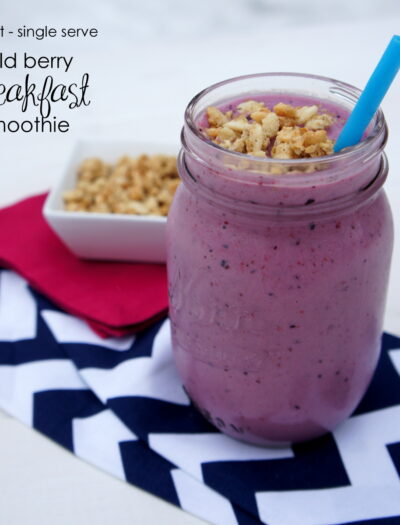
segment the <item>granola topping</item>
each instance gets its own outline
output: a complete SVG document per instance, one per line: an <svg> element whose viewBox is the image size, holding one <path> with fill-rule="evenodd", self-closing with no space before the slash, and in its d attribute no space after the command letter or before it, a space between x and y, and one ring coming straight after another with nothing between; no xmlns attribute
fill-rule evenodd
<svg viewBox="0 0 400 525"><path fill-rule="evenodd" d="M216 107L211 106L207 108L208 127L203 130L206 136L215 143L226 149L258 157L268 157L285 160L303 158L309 158L325 156L333 153L334 141L328 137L326 130L333 124L335 118L327 113L320 113L317 105L295 107L289 104L281 103L276 104L271 111L262 101L249 100L239 103L236 108L225 113Z"/></svg>
<svg viewBox="0 0 400 525"><path fill-rule="evenodd" d="M103 213L112 213L166 216L176 190L180 182L177 170L176 157L160 154L151 156L143 154L136 158L125 156L121 158L112 166L98 158L91 158L84 160L78 170L78 177L75 189L64 192L63 196L65 209L69 211L79 211Z"/></svg>

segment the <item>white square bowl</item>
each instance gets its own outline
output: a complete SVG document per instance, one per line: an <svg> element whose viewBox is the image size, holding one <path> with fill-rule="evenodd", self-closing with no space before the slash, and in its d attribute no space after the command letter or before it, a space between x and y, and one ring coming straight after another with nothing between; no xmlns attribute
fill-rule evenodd
<svg viewBox="0 0 400 525"><path fill-rule="evenodd" d="M85 140L77 143L66 167L62 174L58 183L49 194L44 204L43 213L49 225L71 251L80 258L103 260L153 262L154 263L164 263L166 258L165 234L166 224L166 217L68 211L64 210L64 205L62 196L64 191L75 188L78 168L84 159L91 157L97 157L107 162L113 163L124 155L135 157L143 153L151 155L156 154L177 155L179 147L165 144L130 142L119 142L91 140Z"/></svg>

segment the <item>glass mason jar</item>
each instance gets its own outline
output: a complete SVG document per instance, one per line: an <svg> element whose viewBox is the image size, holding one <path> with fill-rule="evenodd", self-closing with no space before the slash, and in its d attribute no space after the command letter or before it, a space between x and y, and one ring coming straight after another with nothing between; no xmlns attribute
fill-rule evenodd
<svg viewBox="0 0 400 525"><path fill-rule="evenodd" d="M169 214L167 229L168 270L173 351L177 367L188 395L206 418L223 432L239 439L259 444L301 441L316 437L332 429L351 414L364 394L377 365L393 240L393 227L390 209L383 188L389 169L383 150L388 134L382 111L377 112L362 143L324 158L286 160L259 158L226 150L211 142L198 130L199 122L207 106L263 93L304 94L351 110L360 93L356 88L332 79L307 75L271 73L239 77L214 85L198 94L187 107L178 164L182 181Z"/></svg>

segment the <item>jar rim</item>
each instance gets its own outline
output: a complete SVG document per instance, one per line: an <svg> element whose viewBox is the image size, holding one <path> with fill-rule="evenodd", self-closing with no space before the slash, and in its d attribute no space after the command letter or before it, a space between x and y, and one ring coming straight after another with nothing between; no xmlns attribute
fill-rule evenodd
<svg viewBox="0 0 400 525"><path fill-rule="evenodd" d="M347 210L355 211L359 206L367 202L374 197L383 186L388 176L388 161L384 151L381 156L380 164L377 172L364 188L362 187L348 195L344 195L325 201L321 201L309 206L308 202L296 204L266 204L261 202L245 201L236 201L232 208L231 198L214 190L210 191L205 186L203 189L203 194L209 202L216 202L226 210L234 210L236 214L240 212L256 217L275 216L276 219L283 220L298 220L302 218L306 221L316 217L327 216L334 214L342 213ZM198 181L191 172L185 160L184 150L181 150L178 156L178 165L181 165L188 176L183 179L184 183L190 188L194 188L199 189ZM280 211L276 216L276 210ZM182 168L180 172L182 175Z"/></svg>
<svg viewBox="0 0 400 525"><path fill-rule="evenodd" d="M361 90L350 84L328 77L313 74L290 72L269 72L265 73L258 73L233 77L213 84L196 94L190 101L185 111L185 122L192 134L206 146L210 147L214 151L219 151L229 158L240 160L245 159L261 166L266 164L275 165L284 165L290 168L303 166L311 163L316 163L320 165L329 164L335 161L348 161L373 149L375 154L384 148L388 131L382 108L379 108L370 121L374 121L374 125L367 137L355 145L323 157L292 159L282 159L267 157L256 157L244 153L228 150L208 139L200 130L195 120L195 114L196 106L204 96L223 86L248 79L278 77L295 77L320 81L332 84L336 88L343 89L346 93L358 98L361 94ZM293 173L279 174L279 178L286 178L299 177ZM274 177L273 175L264 175Z"/></svg>

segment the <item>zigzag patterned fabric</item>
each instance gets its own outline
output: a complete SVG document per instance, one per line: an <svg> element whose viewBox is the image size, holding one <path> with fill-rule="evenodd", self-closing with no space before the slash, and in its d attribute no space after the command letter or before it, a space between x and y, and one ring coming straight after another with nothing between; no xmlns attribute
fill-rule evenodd
<svg viewBox="0 0 400 525"><path fill-rule="evenodd" d="M70 450L79 457L216 525L329 525L349 523L398 524L400 520L400 338L385 334L379 366L368 392L352 417L334 432L316 440L283 448L263 448L240 443L218 432L193 408L180 383L172 361L168 318L136 336L103 340L96 336L83 321L63 312L28 287L25 281L13 272L4 270L0 274L0 407Z"/></svg>

